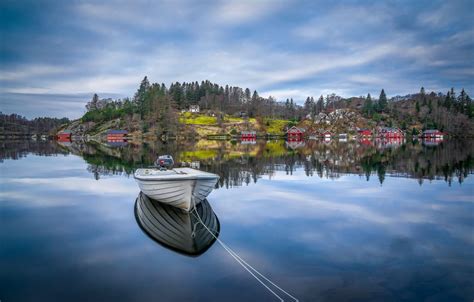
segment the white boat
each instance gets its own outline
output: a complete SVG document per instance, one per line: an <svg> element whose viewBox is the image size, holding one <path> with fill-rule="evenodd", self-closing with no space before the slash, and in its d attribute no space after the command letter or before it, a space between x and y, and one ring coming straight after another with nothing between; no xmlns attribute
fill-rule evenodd
<svg viewBox="0 0 474 302"><path fill-rule="evenodd" d="M203 200L195 209L196 212L186 212L174 207L150 199L142 193L140 193L135 204L135 215L138 224L147 235L158 243L166 247L185 255L194 256L198 256L204 253L215 241L219 234L220 228L219 220L207 200ZM200 221L197 215L199 215Z"/></svg>
<svg viewBox="0 0 474 302"><path fill-rule="evenodd" d="M166 204L168 204L187 211L191 211L195 205L197 205L207 197L214 188L219 178L218 175L190 168L181 168L167 169L162 166L161 168L153 168L137 169L133 175L141 191L150 198Z"/></svg>

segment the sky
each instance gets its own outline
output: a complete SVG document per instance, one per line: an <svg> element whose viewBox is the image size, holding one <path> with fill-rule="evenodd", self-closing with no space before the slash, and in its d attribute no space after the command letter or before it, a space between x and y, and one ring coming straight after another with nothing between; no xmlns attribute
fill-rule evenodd
<svg viewBox="0 0 474 302"><path fill-rule="evenodd" d="M462 87L471 95L474 90L474 1L335 1L239 0L217 1L14 1L0 0L0 111L7 113L15 112L28 117L47 116L78 118L84 113L85 104L95 92L101 97L121 98L133 95L145 75L153 82L165 83L209 80L213 82L257 90L261 96L272 96L280 100L291 97L301 104L307 96L335 93L344 97L370 94L377 96L382 88L391 96L416 93L423 85L427 91L445 92L452 86L459 92Z"/></svg>

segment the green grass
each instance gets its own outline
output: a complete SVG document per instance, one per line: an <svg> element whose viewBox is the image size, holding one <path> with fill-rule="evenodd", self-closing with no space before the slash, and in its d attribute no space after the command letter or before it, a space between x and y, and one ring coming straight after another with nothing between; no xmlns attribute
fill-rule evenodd
<svg viewBox="0 0 474 302"><path fill-rule="evenodd" d="M245 119L244 118L229 116L231 115L226 115L224 118L224 122L227 123L244 123L245 121ZM256 119L254 118L249 118L248 121L250 124L254 124L256 123Z"/></svg>
<svg viewBox="0 0 474 302"><path fill-rule="evenodd" d="M229 123L240 123L244 122L244 119L243 118L235 117L227 115L224 118L224 122Z"/></svg>
<svg viewBox="0 0 474 302"><path fill-rule="evenodd" d="M196 125L216 125L217 123L217 118L215 117L205 115L201 114L195 114L188 112L181 113L181 114L179 118L179 122L183 124Z"/></svg>
<svg viewBox="0 0 474 302"><path fill-rule="evenodd" d="M272 119L265 119L264 121L267 133L274 134L284 134L284 129L287 124L288 126L289 121L288 120Z"/></svg>

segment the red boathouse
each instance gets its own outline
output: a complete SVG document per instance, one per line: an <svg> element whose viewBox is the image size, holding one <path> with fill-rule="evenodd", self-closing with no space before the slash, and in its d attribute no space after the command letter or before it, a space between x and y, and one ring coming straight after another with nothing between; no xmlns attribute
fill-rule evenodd
<svg viewBox="0 0 474 302"><path fill-rule="evenodd" d="M256 131L242 131L241 134L241 139L245 139L249 140L251 139L255 140L256 138Z"/></svg>
<svg viewBox="0 0 474 302"><path fill-rule="evenodd" d="M71 130L63 130L57 134L57 139L61 141L69 141L71 140L71 136L72 134Z"/></svg>
<svg viewBox="0 0 474 302"><path fill-rule="evenodd" d="M358 133L360 137L372 137L372 131L369 129L361 129L357 131L359 132Z"/></svg>
<svg viewBox="0 0 474 302"><path fill-rule="evenodd" d="M403 138L404 136L404 135L403 131L397 128L383 127L379 129L378 133L378 137L389 139L395 138L396 139Z"/></svg>
<svg viewBox="0 0 474 302"><path fill-rule="evenodd" d="M302 140L305 130L294 126L289 129L288 130L286 134L287 134L287 140L289 141Z"/></svg>

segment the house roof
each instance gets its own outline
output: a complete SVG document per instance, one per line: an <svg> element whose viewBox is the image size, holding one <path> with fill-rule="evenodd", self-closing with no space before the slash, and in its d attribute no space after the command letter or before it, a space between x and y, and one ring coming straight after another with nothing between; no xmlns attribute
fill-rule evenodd
<svg viewBox="0 0 474 302"><path fill-rule="evenodd" d="M65 129L67 130L63 130L58 134L70 134L73 132L71 130Z"/></svg>
<svg viewBox="0 0 474 302"><path fill-rule="evenodd" d="M297 130L301 132L305 132L305 129L296 127L297 126L293 126L286 131L289 132L291 130Z"/></svg>
<svg viewBox="0 0 474 302"><path fill-rule="evenodd" d="M107 134L126 134L129 132L126 130L109 130L108 129Z"/></svg>

